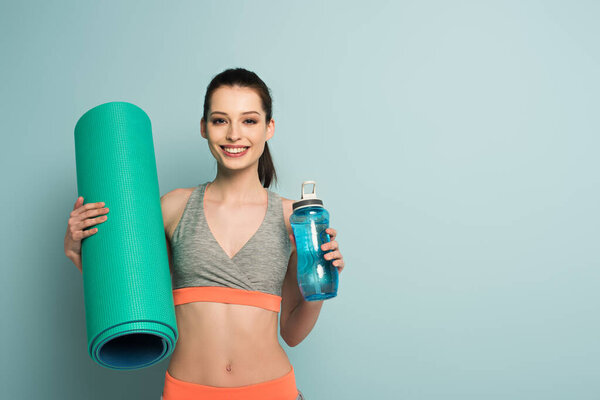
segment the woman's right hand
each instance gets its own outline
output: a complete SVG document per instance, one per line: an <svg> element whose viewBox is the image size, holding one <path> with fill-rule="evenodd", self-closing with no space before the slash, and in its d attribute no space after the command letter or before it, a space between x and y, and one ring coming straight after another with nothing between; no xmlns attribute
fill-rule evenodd
<svg viewBox="0 0 600 400"><path fill-rule="evenodd" d="M106 221L107 219L106 213L109 211L105 206L104 202L100 202L83 204L83 197L79 197L76 202L70 216L64 242L65 255L73 261L80 271L82 271L81 262L81 240L94 234L98 231L98 228L84 229Z"/></svg>

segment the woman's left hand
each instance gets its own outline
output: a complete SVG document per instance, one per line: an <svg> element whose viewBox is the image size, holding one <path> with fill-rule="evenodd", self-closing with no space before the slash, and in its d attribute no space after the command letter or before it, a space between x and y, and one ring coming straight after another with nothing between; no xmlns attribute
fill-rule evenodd
<svg viewBox="0 0 600 400"><path fill-rule="evenodd" d="M324 251L330 251L323 256L327 260L333 260L332 265L338 268L338 273L341 273L345 266L344 260L342 255L339 249L339 244L335 239L337 235L337 231L332 228L327 228L326 233L330 235L330 240L328 243L324 243L320 248Z"/></svg>

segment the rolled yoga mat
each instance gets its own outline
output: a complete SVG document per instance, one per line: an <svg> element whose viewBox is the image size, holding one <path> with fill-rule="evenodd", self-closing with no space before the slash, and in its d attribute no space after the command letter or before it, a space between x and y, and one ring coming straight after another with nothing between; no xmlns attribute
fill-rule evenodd
<svg viewBox="0 0 600 400"><path fill-rule="evenodd" d="M74 129L78 194L84 197L84 203L104 202L109 209L107 221L96 225L98 232L82 240L82 260L88 351L93 360L104 367L122 370L148 367L168 357L174 349L178 336L159 190L150 119L142 109L127 102L109 102L91 109L80 118Z"/></svg>

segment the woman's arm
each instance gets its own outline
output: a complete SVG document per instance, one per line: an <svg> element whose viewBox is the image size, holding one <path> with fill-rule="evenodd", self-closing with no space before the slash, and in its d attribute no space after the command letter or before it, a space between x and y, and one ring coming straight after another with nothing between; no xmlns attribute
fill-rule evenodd
<svg viewBox="0 0 600 400"><path fill-rule="evenodd" d="M280 319L280 334L288 346L293 347L302 342L312 330L319 316L323 301L305 301L300 291L297 279L297 254L294 247L291 255L282 288L282 301Z"/></svg>

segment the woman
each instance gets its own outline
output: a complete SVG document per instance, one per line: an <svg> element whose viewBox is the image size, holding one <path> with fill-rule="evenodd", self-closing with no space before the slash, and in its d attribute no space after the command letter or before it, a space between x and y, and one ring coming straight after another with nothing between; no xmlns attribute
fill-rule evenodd
<svg viewBox="0 0 600 400"><path fill-rule="evenodd" d="M300 293L296 275L297 263L294 239L289 221L293 200L281 197L268 189L276 175L267 144L274 133L271 98L268 87L257 75L244 69L228 69L213 78L207 89L201 126L201 133L218 165L216 179L194 187L176 189L160 197L169 257L179 338L166 373L162 400L202 399L291 400L304 398L296 387L293 367L277 338L277 320L280 311L280 335L289 346L296 346L309 334L317 321L323 301L306 302ZM84 203L79 197L72 212L65 241L65 252L81 271L81 240L97 232L98 228L84 229L107 220L108 209L101 203ZM340 272L345 267L334 229L329 228L330 242L323 245L326 256Z"/></svg>

